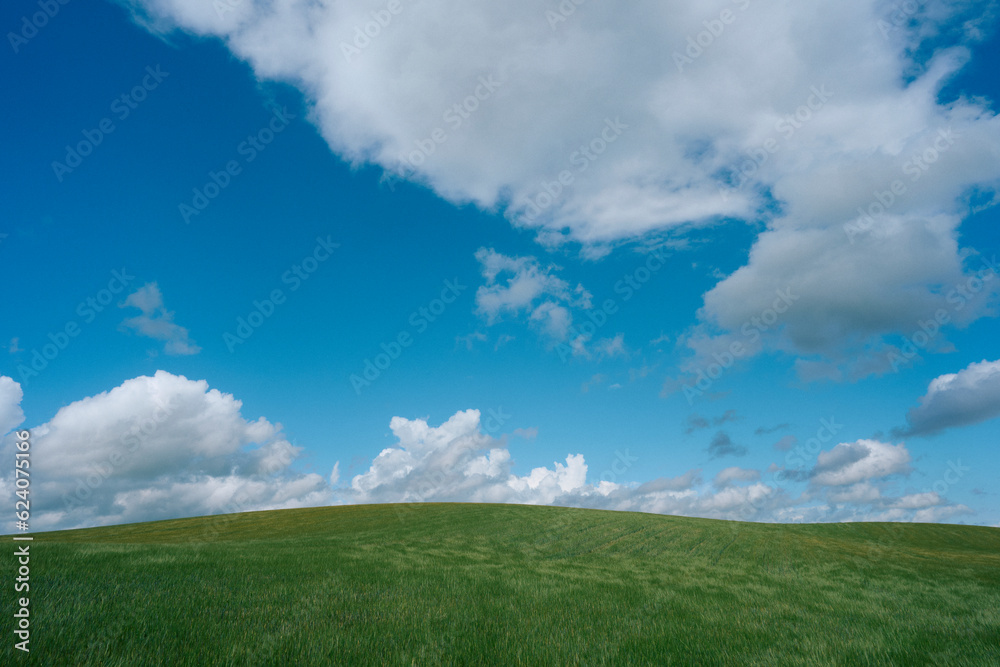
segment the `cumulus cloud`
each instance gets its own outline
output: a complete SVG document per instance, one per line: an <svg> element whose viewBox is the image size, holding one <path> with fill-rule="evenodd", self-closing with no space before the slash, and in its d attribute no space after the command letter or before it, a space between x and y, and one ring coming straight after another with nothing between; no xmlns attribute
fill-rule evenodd
<svg viewBox="0 0 1000 667"><path fill-rule="evenodd" d="M681 341L695 350L715 351L745 337L743 326L768 310L775 291L794 288L800 298L775 327L757 330L760 340L746 341L748 356L767 348L822 357L822 364L801 367L806 377L852 378L885 371L888 335L908 333L945 303L937 286L961 283L968 274L958 249L958 227L968 210L960 197L974 186L992 192L1000 178L1000 122L985 99L941 99L942 87L969 62L972 46L992 29L977 3L927 0L903 27L892 22L893 6L885 0L777 3L639 0L627 6L585 2L566 17L528 0L476 5L449 0L406 3L381 27L370 13L385 10L382 0L322 4L280 0L214 5L195 0L122 0L150 30L166 33L175 28L220 39L260 77L298 85L310 103L310 117L333 150L353 162L381 165L386 171L428 186L446 199L501 211L518 226L533 229L544 244L579 241L588 249L736 217L765 224L746 264L706 293L700 324ZM988 313L999 280L954 319L959 325ZM553 302L537 314L540 325L558 334L565 324L565 307ZM522 293L512 289L483 302L487 313L518 306ZM706 30L725 8L735 17L716 37Z"/></svg>
<svg viewBox="0 0 1000 667"><path fill-rule="evenodd" d="M699 470L692 470L677 477L656 479L640 485L603 481L588 481L589 468L582 454L568 454L563 462L556 461L549 467L538 467L521 476L513 472L514 457L503 441L481 433L478 410L467 410L456 414L439 426L431 426L425 420L393 419L390 425L398 443L380 452L367 471L354 477L344 497L351 502L417 502L436 501L503 502L629 510L719 518L762 518L790 502L786 495L759 482L748 486L734 486L735 481L754 481L754 471L724 473L725 488L715 490L703 486Z"/></svg>
<svg viewBox="0 0 1000 667"><path fill-rule="evenodd" d="M573 325L573 312L592 308L592 295L579 283L575 288L554 273L560 269L554 265L543 266L534 256L517 257L507 256L492 249L480 248L476 254L486 283L478 288L476 295L477 312L490 326L506 315L514 319L523 316L551 342L562 343L571 339L573 355L589 356L586 346L589 336L577 332ZM607 357L625 353L623 333L616 338L602 341L598 346L600 352Z"/></svg>
<svg viewBox="0 0 1000 667"><path fill-rule="evenodd" d="M302 450L288 442L279 423L244 418L240 401L201 382L159 371L152 377L134 378L113 389L65 406L49 421L32 429L37 505L33 502L33 523L39 529L80 527L188 516L341 503L409 503L437 501L523 503L638 511L727 519L780 521L867 520L943 520L972 511L928 491L896 498L880 493L879 485L890 475L908 471L909 456L904 447L868 441L843 443L822 454L808 478L830 505L810 505L813 495L792 496L779 485L762 481L760 471L732 466L718 472L709 486L703 482L700 469L639 484L590 479L590 469L582 454L569 452L563 460L519 474L506 437L484 433L478 410L460 411L436 427L421 419L393 418L389 425L397 442L378 453L367 469L343 485L339 461L328 476L300 473L293 467ZM0 381L0 413L20 419L18 384ZM0 479L0 491L11 491L12 478ZM534 429L516 429L515 436L533 437ZM6 438L8 455L14 439Z"/></svg>
<svg viewBox="0 0 1000 667"><path fill-rule="evenodd" d="M820 452L815 466L809 471L783 471L784 479L810 482L807 490L795 503L778 513L785 518L800 521L895 521L940 522L962 515L974 514L966 505L952 503L938 492L926 490L898 495L892 493L901 481L911 473L911 456L904 444L893 445L875 440L859 440L854 442L838 444L828 451Z"/></svg>
<svg viewBox="0 0 1000 667"><path fill-rule="evenodd" d="M964 63L960 53L911 81L899 76L915 68L908 55L921 31L955 18L955 4L933 3L938 11L917 13L918 30L884 35L877 21L890 8L878 0L853 0L835 5L815 1L776 6L745 2L638 2L626 9L589 3L555 24L543 6L520 0L489 8L445 0L407 4L381 29L370 14L385 7L380 1L307 5L286 0L240 4L225 12L192 0L129 0L142 21L155 30L180 29L220 38L261 77L294 82L314 104L312 117L333 149L351 159L374 163L428 185L446 198L522 213L544 191L552 201L540 216L518 216L519 224L588 241L602 241L716 217L754 214L760 190L769 186L800 205L814 198L813 209L828 210L858 192L816 187L823 177L849 178L844 172L880 149L891 156L949 116L982 111L968 101L955 110L937 103L935 83ZM677 63L689 42L723 7L733 10L737 20L690 64ZM738 187L742 161L770 136L780 145L769 160L753 171L754 184ZM820 107L805 124L779 123L810 103ZM616 119L629 126L613 138L605 127ZM861 174L854 179L865 199L871 196ZM568 186L557 181L563 170L574 176ZM437 127L444 139L425 144ZM988 152L970 147L969 154L983 159ZM988 139L996 127L982 123ZM832 92L815 97L815 88Z"/></svg>
<svg viewBox="0 0 1000 667"><path fill-rule="evenodd" d="M480 431L480 413L476 410L467 410L455 414L440 426L430 426L425 420L394 417L389 425L398 442L396 446L385 449L374 459L368 471L353 478L350 485L356 502L415 502L428 501L523 502L531 504L551 504L559 497L572 490L593 493L597 492L585 484L587 468L582 455L568 454L564 463L555 462L551 469L540 467L521 477L511 474L512 460L510 452L494 439Z"/></svg>
<svg viewBox="0 0 1000 667"><path fill-rule="evenodd" d="M908 426L898 431L903 435L932 435L946 429L974 424L1000 416L1000 361L984 361L972 364L957 373L939 376L930 382L927 392L920 400L920 405L908 411Z"/></svg>
<svg viewBox="0 0 1000 667"><path fill-rule="evenodd" d="M320 475L295 473L290 467L302 449L289 444L279 425L262 418L247 420L241 413L241 401L208 386L205 381L194 381L159 370L154 376L131 379L109 391L71 403L60 409L50 421L31 428L33 477L37 499L33 500L33 525L41 529L90 526L229 512L326 504L331 500L326 481Z"/></svg>
<svg viewBox="0 0 1000 667"><path fill-rule="evenodd" d="M863 439L850 443L840 443L831 450L822 452L817 456L817 463L812 472L812 482L819 486L844 486L909 472L911 457L904 444L893 445L874 440Z"/></svg>
<svg viewBox="0 0 1000 667"><path fill-rule="evenodd" d="M174 312L166 310L161 292L156 282L146 284L127 297L120 307L132 307L140 310L141 314L124 320L121 324L122 329L157 340L164 341L164 352L171 355L194 355L202 349L190 339L188 330L174 322Z"/></svg>
<svg viewBox="0 0 1000 667"><path fill-rule="evenodd" d="M23 392L20 385L10 377L0 376L0 438L20 425L25 418L20 405L23 398Z"/></svg>
<svg viewBox="0 0 1000 667"><path fill-rule="evenodd" d="M504 313L517 315L525 311L531 311L538 300L543 297L565 300L569 299L569 286L567 282L554 275L555 266L542 267L535 257L512 257L501 254L492 249L480 248L476 253L486 284L477 289L476 302L478 312L492 324ZM502 277L506 280L497 280Z"/></svg>

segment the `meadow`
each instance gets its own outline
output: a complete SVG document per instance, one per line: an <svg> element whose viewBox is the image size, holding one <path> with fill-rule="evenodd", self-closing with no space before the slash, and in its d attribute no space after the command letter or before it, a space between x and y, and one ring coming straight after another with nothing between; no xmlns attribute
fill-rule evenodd
<svg viewBox="0 0 1000 667"><path fill-rule="evenodd" d="M352 506L258 512L36 534L31 547L31 654L13 650L11 613L4 613L2 664L77 665L621 665L1000 665L1000 529L951 525L870 523L787 525L744 523L633 513L532 506L471 504ZM3 581L13 582L16 558L0 557ZM12 610L15 593L6 582L6 609Z"/></svg>

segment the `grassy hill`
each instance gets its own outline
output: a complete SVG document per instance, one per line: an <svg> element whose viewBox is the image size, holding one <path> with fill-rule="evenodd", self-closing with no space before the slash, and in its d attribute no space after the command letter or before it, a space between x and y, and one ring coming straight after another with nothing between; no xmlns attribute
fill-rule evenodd
<svg viewBox="0 0 1000 667"><path fill-rule="evenodd" d="M251 513L39 534L31 545L32 652L28 658L13 649L10 612L3 617L2 664L344 664L433 665L437 664L968 665L1000 665L1000 529L944 525L855 524L767 525L590 510L505 505L427 504L338 507ZM11 607L15 557L0 558L8 611Z"/></svg>

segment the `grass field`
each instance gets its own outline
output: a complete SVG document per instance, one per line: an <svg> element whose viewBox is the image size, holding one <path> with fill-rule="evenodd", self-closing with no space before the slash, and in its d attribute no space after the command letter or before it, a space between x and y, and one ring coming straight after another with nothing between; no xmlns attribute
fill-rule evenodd
<svg viewBox="0 0 1000 667"><path fill-rule="evenodd" d="M31 656L13 650L11 616L15 557L2 557L5 597L3 664L195 665L385 664L389 665L484 664L565 665L637 664L768 665L1000 665L1000 529L946 525L858 524L784 525L738 523L643 514L514 505L430 504L362 506L274 511L38 534L31 546Z"/></svg>

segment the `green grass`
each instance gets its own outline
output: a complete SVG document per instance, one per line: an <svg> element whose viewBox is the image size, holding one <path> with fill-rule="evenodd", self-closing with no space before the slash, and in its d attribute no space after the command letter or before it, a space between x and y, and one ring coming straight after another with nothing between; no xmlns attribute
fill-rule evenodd
<svg viewBox="0 0 1000 667"><path fill-rule="evenodd" d="M576 665L626 664L687 665L1000 665L1000 529L943 525L855 524L791 525L752 524L642 514L513 505L427 504L338 507L251 513L37 534L31 548L31 655L26 657L11 646L14 556L0 558L8 611L3 618L2 664L193 665L197 664Z"/></svg>

